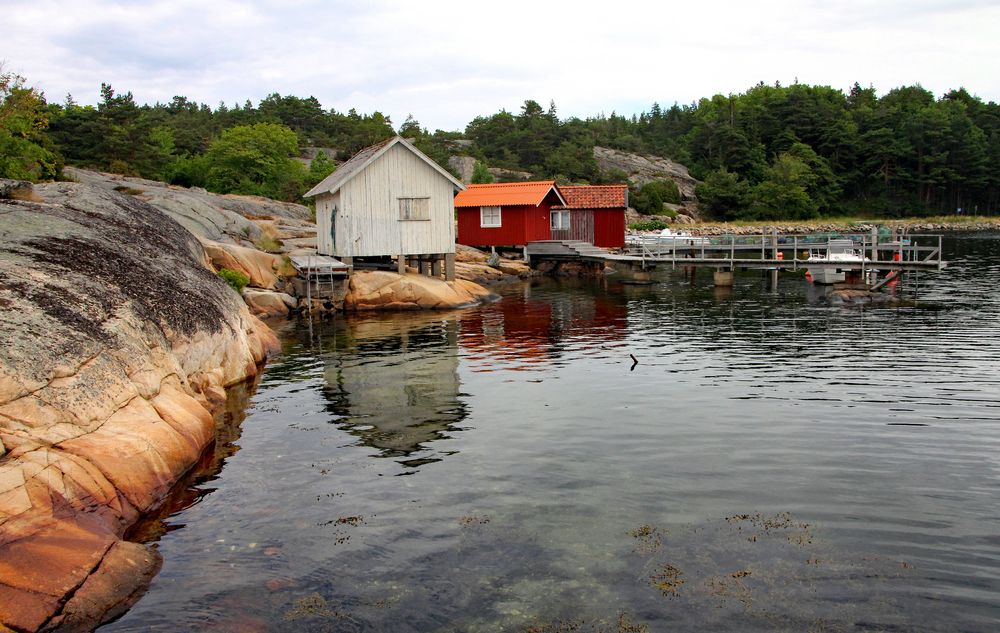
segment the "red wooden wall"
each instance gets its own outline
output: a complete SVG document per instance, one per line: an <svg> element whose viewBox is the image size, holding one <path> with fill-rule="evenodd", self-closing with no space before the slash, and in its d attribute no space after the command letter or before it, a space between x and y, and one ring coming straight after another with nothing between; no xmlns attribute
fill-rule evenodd
<svg viewBox="0 0 1000 633"><path fill-rule="evenodd" d="M625 243L625 209L599 209L593 211L594 217L594 245L607 248L616 248L623 247Z"/></svg>
<svg viewBox="0 0 1000 633"><path fill-rule="evenodd" d="M553 203L548 198L537 206L501 206L501 226L496 228L484 228L480 226L480 207L458 208L457 243L472 246L518 246L533 241L550 239L550 209Z"/></svg>

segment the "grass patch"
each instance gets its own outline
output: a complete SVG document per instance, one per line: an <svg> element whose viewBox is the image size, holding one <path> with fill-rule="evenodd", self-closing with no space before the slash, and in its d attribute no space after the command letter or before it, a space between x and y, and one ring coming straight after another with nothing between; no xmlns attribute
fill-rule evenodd
<svg viewBox="0 0 1000 633"><path fill-rule="evenodd" d="M249 284L250 279L246 274L226 268L223 268L218 271L217 275L227 282L237 293L241 293L244 288Z"/></svg>
<svg viewBox="0 0 1000 633"><path fill-rule="evenodd" d="M277 232L271 225L264 225L260 236L253 242L257 249L270 253L280 253L282 248L283 244L277 236Z"/></svg>

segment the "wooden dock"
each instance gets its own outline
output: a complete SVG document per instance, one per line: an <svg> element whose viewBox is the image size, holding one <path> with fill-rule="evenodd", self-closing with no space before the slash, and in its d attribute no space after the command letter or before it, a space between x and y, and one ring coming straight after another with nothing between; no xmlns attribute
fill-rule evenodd
<svg viewBox="0 0 1000 633"><path fill-rule="evenodd" d="M840 234L829 236L777 234L702 236L678 236L665 240L652 237L629 240L623 252L613 253L585 242L566 240L548 240L529 243L525 250L530 259L594 260L625 263L644 269L666 264L673 266L706 266L720 270L761 269L794 271L805 268L833 268L844 271L858 271L863 274L870 270L895 271L940 270L948 264L942 259L941 235L910 236L884 240L874 232L870 234ZM855 261L832 261L828 259L836 243L841 244L850 239L853 249L865 256Z"/></svg>

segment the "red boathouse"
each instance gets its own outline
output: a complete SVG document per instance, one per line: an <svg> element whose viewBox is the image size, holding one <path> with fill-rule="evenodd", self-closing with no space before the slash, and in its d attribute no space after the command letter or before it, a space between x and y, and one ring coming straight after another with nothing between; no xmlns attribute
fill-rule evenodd
<svg viewBox="0 0 1000 633"><path fill-rule="evenodd" d="M458 218L457 242L471 246L523 246L532 241L551 239L552 207L566 205L566 201L553 181L522 182L470 185L455 197L454 204Z"/></svg>
<svg viewBox="0 0 1000 633"><path fill-rule="evenodd" d="M566 240L582 240L603 248L619 248L625 245L625 212L628 205L628 185L598 185L560 186L559 190L566 202L564 206L552 206L551 215L551 239Z"/></svg>

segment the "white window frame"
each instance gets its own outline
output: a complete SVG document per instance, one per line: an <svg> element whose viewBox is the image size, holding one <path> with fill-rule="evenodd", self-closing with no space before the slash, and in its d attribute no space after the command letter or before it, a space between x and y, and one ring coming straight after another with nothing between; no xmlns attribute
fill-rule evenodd
<svg viewBox="0 0 1000 633"><path fill-rule="evenodd" d="M430 212L429 197L400 197L398 200L400 221L430 221Z"/></svg>
<svg viewBox="0 0 1000 633"><path fill-rule="evenodd" d="M499 206L482 206L480 209L480 228L500 228L502 225L502 208ZM493 219L493 212L495 209L495 222Z"/></svg>
<svg viewBox="0 0 1000 633"><path fill-rule="evenodd" d="M556 231L561 230L569 230L571 226L570 210L566 209L562 210L550 210L550 230Z"/></svg>

